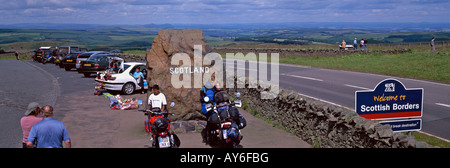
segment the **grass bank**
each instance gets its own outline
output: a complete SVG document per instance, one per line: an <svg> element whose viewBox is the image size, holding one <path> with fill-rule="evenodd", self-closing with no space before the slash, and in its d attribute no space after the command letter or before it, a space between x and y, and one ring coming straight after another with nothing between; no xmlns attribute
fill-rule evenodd
<svg viewBox="0 0 450 168"><path fill-rule="evenodd" d="M433 53L430 52L430 47L425 45L412 45L405 47L401 46L399 47L408 49L412 52L398 54L366 53L349 54L349 55L330 57L321 57L317 56L307 57L298 57L294 56L282 58L279 59L280 63L292 64L326 68L343 70L356 71L380 74L402 77L421 79L435 81L445 83L450 83L450 46L437 46L436 48L437 52ZM337 47L333 45L311 45L307 46L289 45L284 46L269 46L269 48L281 48L304 49L331 49ZM370 46L369 50L399 49L398 46ZM244 45L240 46L233 46L239 48L264 48L268 46L252 45ZM224 53L220 53L224 59L226 57Z"/></svg>
<svg viewBox="0 0 450 168"><path fill-rule="evenodd" d="M294 57L280 58L280 63L284 63L310 66L344 70L365 72L412 78L430 80L447 83L450 83L450 52L438 52L434 53L426 52L413 52L408 53L396 54L383 54L379 53L359 54L353 54L335 57Z"/></svg>

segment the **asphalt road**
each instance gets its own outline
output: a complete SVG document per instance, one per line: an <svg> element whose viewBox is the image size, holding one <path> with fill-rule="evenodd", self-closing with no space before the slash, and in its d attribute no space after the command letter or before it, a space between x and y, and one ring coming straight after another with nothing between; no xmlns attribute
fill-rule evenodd
<svg viewBox="0 0 450 168"><path fill-rule="evenodd" d="M22 147L21 140L22 142L22 131L20 125L20 120L26 110L27 107L30 102L37 102L43 105L47 104L52 105L54 101L53 99L57 93L54 90L52 83L53 82L52 77L21 61L13 60L2 60L0 63L0 117L1 122L0 123L1 130L0 137L0 148L13 148Z"/></svg>
<svg viewBox="0 0 450 168"><path fill-rule="evenodd" d="M19 122L29 102L35 101L43 105L47 104L55 106L55 114L54 118L65 123L73 142L73 147L148 147L149 142L143 128L144 115L132 110L126 111L110 110L108 100L100 96L93 96L93 90L94 82L93 78L86 78L74 71L68 72L52 64L45 65L33 62L27 62L12 60L2 60L0 64L0 116L2 131L0 135L0 147L21 147L20 140L22 136ZM354 94L356 90L372 89L382 80L391 77L382 75L317 68L280 64L280 85L284 88L291 88L299 93L354 109ZM393 77L400 80L407 88L424 88L424 110L422 131L450 140L450 101L446 98L450 97L450 86L446 84L410 79ZM254 117L243 111L250 124L243 130L244 136L242 143L244 147L310 147L305 143L288 133L275 128L261 120ZM201 143L199 134L193 133L180 135L182 142L182 147L206 147ZM145 95L135 94L126 97L136 97L143 100ZM242 66L237 69L247 69Z"/></svg>
<svg viewBox="0 0 450 168"><path fill-rule="evenodd" d="M54 105L54 118L63 122L68 130L74 148L144 148L150 146L149 136L145 133L144 122L146 116L135 110L109 110L109 101L102 96L94 96L94 77L87 78L73 70L68 72L52 64L43 64L27 61L6 60L8 61L0 61L0 77L2 81L0 85L0 126L2 130L0 134L0 147L7 148L21 148L22 132L20 126L20 119L23 115L29 102L35 101L43 105ZM248 124L242 131L244 138L240 144L245 148L251 147L272 148L306 148L310 145L289 133L274 127L262 120L253 116L242 110L241 113L246 117ZM209 148L202 143L200 133L187 133L179 135L183 148ZM143 100L147 94L135 94L124 96L126 98L136 97Z"/></svg>
<svg viewBox="0 0 450 168"><path fill-rule="evenodd" d="M328 69L286 64L279 64L279 80L281 88L291 88L301 94L326 101L335 104L343 106L354 110L355 104L355 91L360 90L372 90L381 81L388 78L394 78L399 80L404 84L406 88L424 88L423 115L422 120L423 122L422 131L448 140L450 139L450 85L434 82L382 75L358 72ZM245 70L247 76L250 71L258 71L258 68L249 68L247 62L246 67L234 67L240 70ZM271 72L270 65L267 72ZM266 73L262 72L263 76Z"/></svg>

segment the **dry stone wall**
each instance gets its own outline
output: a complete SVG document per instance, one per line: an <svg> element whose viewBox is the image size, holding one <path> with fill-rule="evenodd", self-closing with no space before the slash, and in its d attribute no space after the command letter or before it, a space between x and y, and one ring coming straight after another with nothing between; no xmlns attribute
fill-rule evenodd
<svg viewBox="0 0 450 168"><path fill-rule="evenodd" d="M306 57L317 56L322 57L339 56L356 53L377 53L396 54L410 52L408 49L400 49L378 50L371 50L367 51L355 50L350 50L328 49L296 49L274 48L229 48L217 47L212 50L218 53L242 53L246 54L251 52L256 54L263 53L279 53L280 58L293 56L302 57Z"/></svg>
<svg viewBox="0 0 450 168"><path fill-rule="evenodd" d="M260 91L269 91L258 88L246 88L242 89L228 89L229 95L235 95L235 92L240 92L250 109L255 110L260 116L273 121L273 124L277 124L283 126L289 131L315 147L334 148L422 148L433 147L424 142L415 140L415 138L399 133L394 133L389 125L381 125L376 121L363 118L353 111L334 105L329 104L303 96L292 90L281 89L279 93L275 99L260 99ZM248 86L248 81L245 85Z"/></svg>

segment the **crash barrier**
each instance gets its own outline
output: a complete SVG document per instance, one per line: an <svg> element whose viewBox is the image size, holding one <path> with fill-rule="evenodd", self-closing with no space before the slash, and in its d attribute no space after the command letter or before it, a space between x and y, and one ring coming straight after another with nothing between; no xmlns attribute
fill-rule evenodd
<svg viewBox="0 0 450 168"><path fill-rule="evenodd" d="M286 128L286 130L299 137L314 147L330 148L428 148L432 146L424 142L415 140L415 138L398 132L394 133L389 125L381 125L378 121L366 119L360 116L354 111L301 95L294 91L280 88L280 91L275 99L261 99L261 91L269 91L269 89L253 88L248 88L248 80L245 80L246 88L228 88L229 95L235 95L236 92L240 92L244 103L250 109L256 111L256 114L271 121L273 125L280 125Z"/></svg>
<svg viewBox="0 0 450 168"><path fill-rule="evenodd" d="M371 50L367 51L355 50L325 49L300 49L278 48L233 48L215 47L212 52L223 53L254 53L258 55L260 53L278 53L281 58L294 56L301 57L306 57L317 56L322 57L339 56L351 54L356 53L376 53L393 54L397 54L409 52L411 51L407 49L398 49L376 50Z"/></svg>

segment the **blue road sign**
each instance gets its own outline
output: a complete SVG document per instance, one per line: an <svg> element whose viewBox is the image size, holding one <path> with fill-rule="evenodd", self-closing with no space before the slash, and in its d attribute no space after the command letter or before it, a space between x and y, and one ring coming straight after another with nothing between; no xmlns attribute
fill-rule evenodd
<svg viewBox="0 0 450 168"><path fill-rule="evenodd" d="M377 119L375 120L410 118L421 117L423 110L423 88L410 89L406 89L403 84L399 81L395 79L387 79L380 82L373 90L355 91L355 111L362 117L369 119Z"/></svg>
<svg viewBox="0 0 450 168"><path fill-rule="evenodd" d="M408 120L397 120L381 121L380 124L385 125L385 124L389 124L394 132L411 131L416 131L421 130L422 124L422 120L420 119L412 119Z"/></svg>

